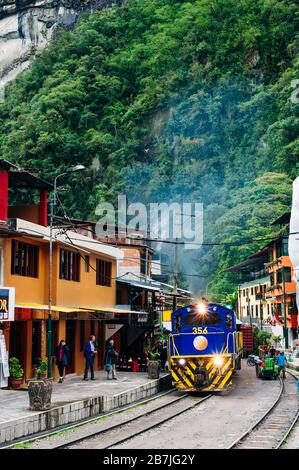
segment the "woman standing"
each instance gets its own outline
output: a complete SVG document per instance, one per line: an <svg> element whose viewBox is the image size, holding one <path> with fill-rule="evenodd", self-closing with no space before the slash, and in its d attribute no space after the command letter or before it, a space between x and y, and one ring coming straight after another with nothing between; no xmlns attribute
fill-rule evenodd
<svg viewBox="0 0 299 470"><path fill-rule="evenodd" d="M114 341L110 339L106 354L105 368L107 372L107 380L110 380L110 372L112 372L112 376L111 379L117 380L116 373L116 365L118 354L114 347Z"/></svg>
<svg viewBox="0 0 299 470"><path fill-rule="evenodd" d="M58 368L60 377L59 382L60 383L62 383L64 378L64 370L68 362L67 354L69 351L69 349L64 340L61 340L59 344L56 348L55 354L56 358L56 364Z"/></svg>

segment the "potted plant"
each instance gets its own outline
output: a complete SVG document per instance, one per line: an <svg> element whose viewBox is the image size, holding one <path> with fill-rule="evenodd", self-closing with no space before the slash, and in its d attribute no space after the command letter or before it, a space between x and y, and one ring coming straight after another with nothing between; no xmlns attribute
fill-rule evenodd
<svg viewBox="0 0 299 470"><path fill-rule="evenodd" d="M160 353L153 348L147 351L148 361L148 378L151 379L157 379L159 378L160 368L160 363L159 356L160 358Z"/></svg>
<svg viewBox="0 0 299 470"><path fill-rule="evenodd" d="M51 405L52 387L52 379L46 379L47 371L47 361L41 359L40 365L36 372L37 377L29 381L28 388L30 407L31 410L39 411L43 411L49 409Z"/></svg>
<svg viewBox="0 0 299 470"><path fill-rule="evenodd" d="M15 357L10 357L9 361L10 385L12 389L19 389L23 379L24 372L22 367L21 366L19 359Z"/></svg>
<svg viewBox="0 0 299 470"><path fill-rule="evenodd" d="M274 335L273 334L272 339L274 343L276 348L277 348L280 343L281 343L282 339L281 335L276 336Z"/></svg>
<svg viewBox="0 0 299 470"><path fill-rule="evenodd" d="M40 366L42 361L41 358L34 358L33 362L32 363L32 376L34 379L37 375L37 370L38 370Z"/></svg>
<svg viewBox="0 0 299 470"><path fill-rule="evenodd" d="M37 377L39 380L47 377L47 361L43 360L41 360L39 368L37 370Z"/></svg>

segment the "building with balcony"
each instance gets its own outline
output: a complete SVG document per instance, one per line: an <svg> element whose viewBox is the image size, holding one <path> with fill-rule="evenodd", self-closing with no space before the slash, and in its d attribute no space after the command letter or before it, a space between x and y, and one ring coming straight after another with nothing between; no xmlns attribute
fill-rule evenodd
<svg viewBox="0 0 299 470"><path fill-rule="evenodd" d="M266 301L266 292L270 284L270 277L265 266L268 259L268 252L267 248L265 248L249 256L248 258L226 270L229 272L237 273L239 282L238 289L238 313L240 320L250 323L255 323L259 325L268 324L272 323L273 310L272 312L271 304Z"/></svg>
<svg viewBox="0 0 299 470"><path fill-rule="evenodd" d="M288 252L288 228L290 213L285 213L271 224L279 227L281 234L272 240L259 251L251 255L246 259L240 263L228 269L227 271L238 273L239 278L238 295L238 310L241 319L252 322L252 321L269 324L275 327L275 334L281 331L287 339L286 345L291 347L298 336L298 315L296 303L296 286L294 278L294 270Z"/></svg>
<svg viewBox="0 0 299 470"><path fill-rule="evenodd" d="M50 232L47 226L47 192L52 189L51 185L28 172L20 169L6 161L0 161L0 329L4 332L6 347L10 357L14 356L19 359L24 370L25 379L32 378L32 370L37 360L46 356L46 337L49 295L49 242ZM84 367L83 347L90 334L95 334L99 344L99 352L96 363L96 368L103 369L106 341L126 324L138 322L139 316L148 316L143 311L131 309L131 305L116 306L117 296L117 268L123 257L122 251L111 244L101 242L81 233L74 227L56 227L53 231L52 315L52 324L53 337L52 352L61 339L65 339L70 347L68 373L82 374ZM22 189L22 205L13 204L9 195L12 188L14 198L18 189ZM24 193L30 193L27 204L24 201ZM53 357L53 371L57 377Z"/></svg>

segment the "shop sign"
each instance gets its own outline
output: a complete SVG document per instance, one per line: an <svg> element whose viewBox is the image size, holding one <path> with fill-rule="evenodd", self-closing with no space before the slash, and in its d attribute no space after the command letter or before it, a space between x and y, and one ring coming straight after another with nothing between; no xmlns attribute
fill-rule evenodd
<svg viewBox="0 0 299 470"><path fill-rule="evenodd" d="M0 322L7 321L13 321L14 319L15 297L15 288L11 287L7 288L3 287L0 287Z"/></svg>
<svg viewBox="0 0 299 470"><path fill-rule="evenodd" d="M5 378L9 377L9 372L8 357L8 353L6 349L5 337L2 333L0 336L0 363L2 363L2 367L3 375Z"/></svg>

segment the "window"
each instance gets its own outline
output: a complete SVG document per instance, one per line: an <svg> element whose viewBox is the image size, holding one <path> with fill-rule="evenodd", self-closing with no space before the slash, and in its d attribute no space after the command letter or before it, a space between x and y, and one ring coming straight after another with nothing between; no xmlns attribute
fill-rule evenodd
<svg viewBox="0 0 299 470"><path fill-rule="evenodd" d="M87 255L86 254L84 258L85 264L85 272L89 272L90 265L89 256Z"/></svg>
<svg viewBox="0 0 299 470"><path fill-rule="evenodd" d="M276 258L280 258L282 255L282 247L280 243L276 245Z"/></svg>
<svg viewBox="0 0 299 470"><path fill-rule="evenodd" d="M80 254L76 252L71 251L62 249L60 249L60 279L69 280L79 282L80 278Z"/></svg>
<svg viewBox="0 0 299 470"><path fill-rule="evenodd" d="M218 314L216 313L209 312L206 314L202 315L193 313L193 314L186 315L184 322L185 327L186 326L220 326L221 324L221 320Z"/></svg>
<svg viewBox="0 0 299 470"><path fill-rule="evenodd" d="M274 273L270 273L270 286L273 286L275 282L274 277Z"/></svg>
<svg viewBox="0 0 299 470"><path fill-rule="evenodd" d="M226 313L225 317L226 327L228 329L232 329L232 314L230 313Z"/></svg>
<svg viewBox="0 0 299 470"><path fill-rule="evenodd" d="M110 287L111 285L111 279L112 263L97 259L96 262L96 284L99 285Z"/></svg>
<svg viewBox="0 0 299 470"><path fill-rule="evenodd" d="M284 268L277 271L277 283L280 284L283 282L283 270L284 272L284 281L287 282L291 282L291 268L289 267L284 267Z"/></svg>
<svg viewBox="0 0 299 470"><path fill-rule="evenodd" d="M282 241L282 254L283 256L287 256L289 255L288 250L288 238L284 238Z"/></svg>
<svg viewBox="0 0 299 470"><path fill-rule="evenodd" d="M38 260L39 250L38 246L12 240L11 266L11 274L16 274L18 275L38 278Z"/></svg>
<svg viewBox="0 0 299 470"><path fill-rule="evenodd" d="M244 298L246 294L246 290L244 289L243 289L243 296Z"/></svg>

